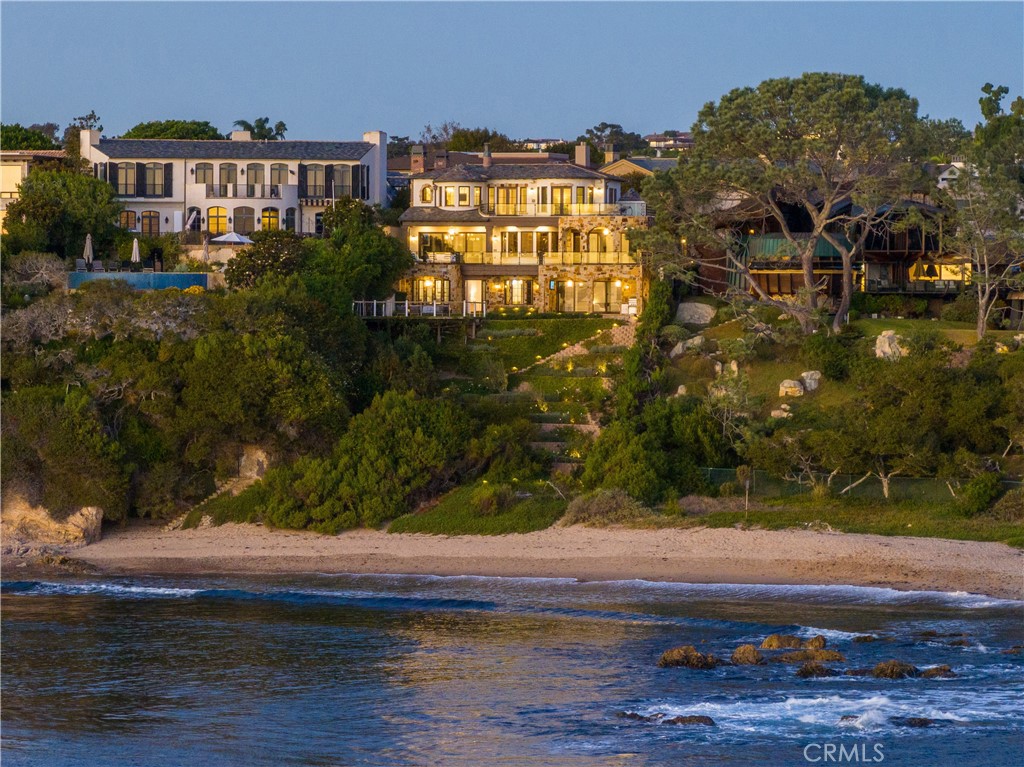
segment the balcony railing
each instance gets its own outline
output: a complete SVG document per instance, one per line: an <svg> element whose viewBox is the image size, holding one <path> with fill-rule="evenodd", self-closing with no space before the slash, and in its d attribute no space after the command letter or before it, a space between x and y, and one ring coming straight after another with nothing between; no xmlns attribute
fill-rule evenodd
<svg viewBox="0 0 1024 767"><path fill-rule="evenodd" d="M488 215L501 216L520 216L524 217L539 216L575 216L598 215L634 215L623 211L633 211L632 207L626 204L616 203L497 203L493 204L485 203L480 206L481 212Z"/></svg>
<svg viewBox="0 0 1024 767"><path fill-rule="evenodd" d="M470 252L466 253L430 251L420 254L420 260L427 263L460 263L476 265L505 265L509 266L536 265L612 265L636 263L634 255L624 251L600 252L557 252L535 253L481 252Z"/></svg>
<svg viewBox="0 0 1024 767"><path fill-rule="evenodd" d="M284 185L276 184L246 184L242 183L228 184L211 184L206 185L206 196L213 199L224 198L269 199L281 199Z"/></svg>
<svg viewBox="0 0 1024 767"><path fill-rule="evenodd" d="M384 317L487 317L487 304L483 302L461 301L463 302L429 302L397 301L392 297L384 300L360 301L353 301L353 311L355 315L363 318Z"/></svg>
<svg viewBox="0 0 1024 767"><path fill-rule="evenodd" d="M880 279L866 279L864 288L866 293L892 293L930 295L950 295L962 292L967 283L957 280L950 280L892 281Z"/></svg>

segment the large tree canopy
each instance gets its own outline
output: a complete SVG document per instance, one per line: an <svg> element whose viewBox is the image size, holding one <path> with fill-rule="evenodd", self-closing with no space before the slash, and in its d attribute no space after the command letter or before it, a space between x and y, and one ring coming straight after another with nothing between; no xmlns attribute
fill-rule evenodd
<svg viewBox="0 0 1024 767"><path fill-rule="evenodd" d="M189 140L216 140L225 138L209 121L164 120L139 123L126 132L122 137L128 139L166 139Z"/></svg>
<svg viewBox="0 0 1024 767"><path fill-rule="evenodd" d="M758 285L743 260L730 250L729 222L750 218L768 218L788 242L787 254L798 257L806 287L800 306L785 305L810 332L819 304L814 272L814 252L824 239L843 257L843 290L834 325L843 323L853 290L853 261L873 227L884 226L920 180L919 149L921 134L916 102L903 91L868 83L860 76L811 72L798 78L781 78L734 90L702 109L693 128L694 146L672 175L649 184L649 202L654 206L662 236L649 240L662 247L662 256L678 262L684 257L683 237L692 245L705 245L727 253L727 267L742 274L750 289L764 302L778 303ZM789 214L794 208L809 225L804 232L795 228Z"/></svg>
<svg viewBox="0 0 1024 767"><path fill-rule="evenodd" d="M0 125L0 148L7 150L50 150L59 148L57 144L41 132L30 128L26 128L17 123Z"/></svg>

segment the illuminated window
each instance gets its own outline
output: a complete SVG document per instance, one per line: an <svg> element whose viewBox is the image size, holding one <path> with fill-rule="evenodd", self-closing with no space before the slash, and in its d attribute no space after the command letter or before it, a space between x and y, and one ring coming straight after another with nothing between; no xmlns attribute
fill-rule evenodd
<svg viewBox="0 0 1024 767"><path fill-rule="evenodd" d="M164 196L164 166L160 163L152 162L145 165L145 196Z"/></svg>
<svg viewBox="0 0 1024 767"><path fill-rule="evenodd" d="M455 188L451 186L445 186L444 189L444 205L447 207L454 207L455 203Z"/></svg>
<svg viewBox="0 0 1024 767"><path fill-rule="evenodd" d="M202 184L210 184L214 183L214 169L212 163L198 163L195 167L195 182Z"/></svg>
<svg viewBox="0 0 1024 767"><path fill-rule="evenodd" d="M136 168L135 163L129 162L124 162L117 165L117 194L123 196L136 196Z"/></svg>
<svg viewBox="0 0 1024 767"><path fill-rule="evenodd" d="M279 229L279 210L274 207L263 208L261 220L261 226L264 231Z"/></svg>
<svg viewBox="0 0 1024 767"><path fill-rule="evenodd" d="M413 285L413 294L412 301L419 303L430 303L434 302L445 303L450 301L450 281L447 279L425 277L414 280Z"/></svg>
<svg viewBox="0 0 1024 767"><path fill-rule="evenodd" d="M160 214L156 211L143 211L141 215L141 233L145 236L151 237L160 235Z"/></svg>
<svg viewBox="0 0 1024 767"><path fill-rule="evenodd" d="M255 210L251 207L243 206L234 209L233 218L233 231L240 234L245 235L250 234L255 228Z"/></svg>
<svg viewBox="0 0 1024 767"><path fill-rule="evenodd" d="M427 204L433 203L433 187L429 184L422 186L420 197L420 201Z"/></svg>
<svg viewBox="0 0 1024 767"><path fill-rule="evenodd" d="M473 205L476 207L480 207L481 204L482 188L477 186L478 187L473 187Z"/></svg>
<svg viewBox="0 0 1024 767"><path fill-rule="evenodd" d="M470 188L467 186L460 186L458 190L458 201L459 206L468 206L470 198Z"/></svg>
<svg viewBox="0 0 1024 767"><path fill-rule="evenodd" d="M126 210L121 212L119 224L122 229L128 229L132 230L136 229L137 223L137 215L135 211Z"/></svg>
<svg viewBox="0 0 1024 767"><path fill-rule="evenodd" d="M218 235L227 233L227 210L223 207L210 207L207 212L207 231L212 234Z"/></svg>

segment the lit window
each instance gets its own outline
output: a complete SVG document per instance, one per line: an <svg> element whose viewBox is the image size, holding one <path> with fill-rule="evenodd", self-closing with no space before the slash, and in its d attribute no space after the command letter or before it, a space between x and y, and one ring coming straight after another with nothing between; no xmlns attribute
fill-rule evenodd
<svg viewBox="0 0 1024 767"><path fill-rule="evenodd" d="M212 234L218 235L227 233L227 210L223 207L210 207L207 212L207 231Z"/></svg>
<svg viewBox="0 0 1024 767"><path fill-rule="evenodd" d="M444 205L447 207L454 207L455 203L455 188L451 186L445 186L444 189Z"/></svg>
<svg viewBox="0 0 1024 767"><path fill-rule="evenodd" d="M263 208L261 220L261 226L264 231L279 229L279 210L274 207Z"/></svg>
<svg viewBox="0 0 1024 767"><path fill-rule="evenodd" d="M433 187L429 184L422 186L420 197L421 202L429 204L433 202Z"/></svg>
<svg viewBox="0 0 1024 767"><path fill-rule="evenodd" d="M460 186L458 192L458 201L459 206L468 206L470 198L470 188L467 186Z"/></svg>

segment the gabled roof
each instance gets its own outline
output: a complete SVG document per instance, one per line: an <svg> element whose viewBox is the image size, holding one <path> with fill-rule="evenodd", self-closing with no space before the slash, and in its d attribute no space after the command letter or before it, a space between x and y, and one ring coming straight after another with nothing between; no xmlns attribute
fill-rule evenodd
<svg viewBox="0 0 1024 767"><path fill-rule="evenodd" d="M174 140L152 139L101 139L97 148L110 158L219 159L290 160L358 160L375 146L368 142L291 141Z"/></svg>
<svg viewBox="0 0 1024 767"><path fill-rule="evenodd" d="M459 165L450 168L430 171L414 175L413 179L433 179L440 182L503 180L566 179L619 180L612 176L577 165L559 162L540 164L507 164L493 165L488 168L475 165Z"/></svg>
<svg viewBox="0 0 1024 767"><path fill-rule="evenodd" d="M13 150L5 149L0 151L0 157L7 159L44 158L61 158L65 157L65 150L61 149L52 149L46 150L42 149L20 150Z"/></svg>
<svg viewBox="0 0 1024 767"><path fill-rule="evenodd" d="M602 166L601 171L615 175L623 174L628 171L625 166L631 165L637 168L641 172L646 171L652 174L657 171L667 171L678 167L678 158L627 157Z"/></svg>

